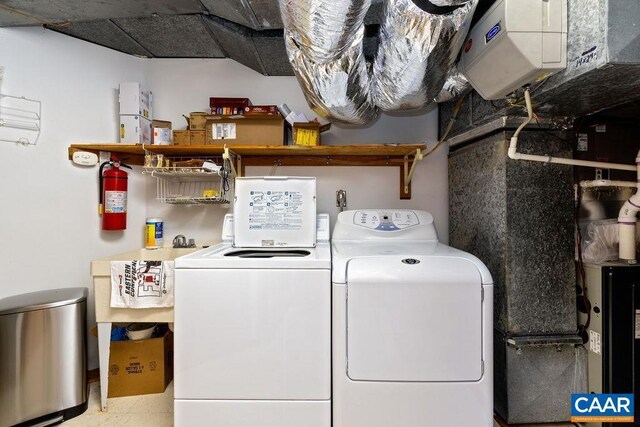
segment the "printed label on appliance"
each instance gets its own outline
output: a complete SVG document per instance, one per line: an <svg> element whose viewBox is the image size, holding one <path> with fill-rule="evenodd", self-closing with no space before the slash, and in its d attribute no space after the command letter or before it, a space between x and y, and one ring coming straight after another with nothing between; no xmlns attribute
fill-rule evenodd
<svg viewBox="0 0 640 427"><path fill-rule="evenodd" d="M303 212L303 197L302 192L296 191L250 191L249 229L254 230L298 230L302 228Z"/></svg>
<svg viewBox="0 0 640 427"><path fill-rule="evenodd" d="M119 191L105 191L104 210L105 213L126 213L127 196L127 192Z"/></svg>
<svg viewBox="0 0 640 427"><path fill-rule="evenodd" d="M635 321L635 339L640 339L640 310L636 310Z"/></svg>
<svg viewBox="0 0 640 427"><path fill-rule="evenodd" d="M494 38L500 33L501 29L501 22L499 22L496 24L486 33L485 38L485 43L487 43Z"/></svg>
<svg viewBox="0 0 640 427"><path fill-rule="evenodd" d="M579 133L578 136L577 147L577 151L588 151L588 135L584 133Z"/></svg>
<svg viewBox="0 0 640 427"><path fill-rule="evenodd" d="M589 350L597 354L601 354L601 335L598 333L590 329L589 334Z"/></svg>

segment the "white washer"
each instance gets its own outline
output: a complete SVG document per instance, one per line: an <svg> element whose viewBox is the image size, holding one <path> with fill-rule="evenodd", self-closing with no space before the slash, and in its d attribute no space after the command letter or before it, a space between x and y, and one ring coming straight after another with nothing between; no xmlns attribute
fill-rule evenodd
<svg viewBox="0 0 640 427"><path fill-rule="evenodd" d="M340 212L332 235L333 271L333 427L492 426L493 406L492 302L493 290L491 275L481 261L471 255L438 242L432 216L427 212L408 210L362 210Z"/></svg>
<svg viewBox="0 0 640 427"><path fill-rule="evenodd" d="M234 211L233 239L175 260L175 308L174 418L176 426L291 427L330 427L331 421L331 265L327 215L319 215L316 240L315 179L276 177L263 179L249 178L236 180L236 199ZM237 242L274 247L234 247L233 242ZM288 247L292 242L301 243L307 247Z"/></svg>

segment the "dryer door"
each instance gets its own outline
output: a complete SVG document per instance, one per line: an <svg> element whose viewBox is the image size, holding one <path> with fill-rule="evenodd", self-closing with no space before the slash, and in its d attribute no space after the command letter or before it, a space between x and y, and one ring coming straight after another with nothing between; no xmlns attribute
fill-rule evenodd
<svg viewBox="0 0 640 427"><path fill-rule="evenodd" d="M482 376L482 290L480 273L472 262L461 258L447 257L414 257L384 256L349 260L347 271L347 376L353 380L442 382L447 381L478 381Z"/></svg>

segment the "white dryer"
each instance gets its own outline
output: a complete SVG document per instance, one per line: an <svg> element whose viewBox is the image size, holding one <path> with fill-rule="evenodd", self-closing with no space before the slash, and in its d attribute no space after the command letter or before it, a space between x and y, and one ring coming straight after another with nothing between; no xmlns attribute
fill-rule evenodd
<svg viewBox="0 0 640 427"><path fill-rule="evenodd" d="M234 208L234 244L230 241L175 259L175 385L174 418L176 426L291 427L329 427L331 422L331 274L328 216L319 216L320 230L316 240L315 183L304 179L271 178L241 180L235 184L238 199ZM300 183L311 190L297 191ZM249 242L243 245L264 247L239 247L238 242ZM304 247L287 247L292 241Z"/></svg>
<svg viewBox="0 0 640 427"><path fill-rule="evenodd" d="M488 427L493 425L492 280L489 271L476 257L438 242L432 216L421 210L371 210L346 211L339 214L332 236L333 268L333 427L366 427L461 426Z"/></svg>

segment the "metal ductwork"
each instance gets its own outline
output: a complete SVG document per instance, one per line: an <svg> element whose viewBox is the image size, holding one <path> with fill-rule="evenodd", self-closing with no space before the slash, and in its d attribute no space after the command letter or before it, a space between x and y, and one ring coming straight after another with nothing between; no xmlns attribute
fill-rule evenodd
<svg viewBox="0 0 640 427"><path fill-rule="evenodd" d="M386 0L384 20L380 30L378 50L372 67L366 62L363 53L364 18L370 5L370 0L278 0L285 29L285 41L289 59L310 107L322 117L344 123L362 125L377 119L379 108L385 111L393 111L422 108L438 97L444 99L464 90L459 74L451 74L451 84L440 94L465 37L478 0Z"/></svg>
<svg viewBox="0 0 640 427"><path fill-rule="evenodd" d="M451 69L441 90L434 100L437 103L446 102L466 94L472 90L472 86L464 75L460 73L455 64Z"/></svg>
<svg viewBox="0 0 640 427"><path fill-rule="evenodd" d="M430 1L418 0L387 0L384 20L380 30L378 51L373 65L372 96L376 105L384 111L392 111L418 109L427 106L439 94L454 63L468 30L473 13L477 4L475 0L459 5L437 6Z"/></svg>
<svg viewBox="0 0 640 427"><path fill-rule="evenodd" d="M285 28L285 41L289 59L310 107L322 117L344 123L360 125L376 120L378 113L370 97L370 73L363 52L364 18L371 3L370 0L280 0L282 18Z"/></svg>
<svg viewBox="0 0 640 427"><path fill-rule="evenodd" d="M371 4L371 0L280 0L279 2L284 26L305 56L309 59L319 63L330 62L340 57L353 46L354 39L361 37L358 32L363 29L365 16Z"/></svg>
<svg viewBox="0 0 640 427"><path fill-rule="evenodd" d="M309 106L322 117L348 124L362 125L377 119L378 111L370 98L370 74L363 52L363 28L361 28L349 48L337 59L323 62L318 62L307 56L296 42L293 35L285 29L285 39L290 61Z"/></svg>

